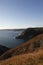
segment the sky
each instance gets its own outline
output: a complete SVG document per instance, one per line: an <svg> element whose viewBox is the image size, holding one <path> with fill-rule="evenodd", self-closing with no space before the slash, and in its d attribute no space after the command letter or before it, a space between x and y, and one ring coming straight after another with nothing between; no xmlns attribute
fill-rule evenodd
<svg viewBox="0 0 43 65"><path fill-rule="evenodd" d="M0 0L0 29L13 29L18 28L16 29L21 28L35 27L42 27L43 25L43 0Z"/></svg>

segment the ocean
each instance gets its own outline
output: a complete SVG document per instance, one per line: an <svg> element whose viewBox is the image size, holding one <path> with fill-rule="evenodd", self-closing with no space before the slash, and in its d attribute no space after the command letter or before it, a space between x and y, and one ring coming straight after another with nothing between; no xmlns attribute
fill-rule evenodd
<svg viewBox="0 0 43 65"><path fill-rule="evenodd" d="M14 48L19 45L23 43L25 41L22 39L16 39L16 37L20 35L23 31L21 30L17 31L19 30L13 31L15 30L0 30L0 45L2 45L10 48Z"/></svg>

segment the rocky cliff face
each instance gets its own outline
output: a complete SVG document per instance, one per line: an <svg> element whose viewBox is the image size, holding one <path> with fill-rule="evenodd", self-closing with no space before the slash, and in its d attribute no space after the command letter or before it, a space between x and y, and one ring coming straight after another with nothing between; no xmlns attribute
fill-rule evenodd
<svg viewBox="0 0 43 65"><path fill-rule="evenodd" d="M10 49L4 46L0 45L0 55L1 55L8 50Z"/></svg>
<svg viewBox="0 0 43 65"><path fill-rule="evenodd" d="M43 33L43 27L41 28L30 28L26 29L23 33L22 31L22 34L19 36L15 38L20 39L28 40L34 37L35 36Z"/></svg>

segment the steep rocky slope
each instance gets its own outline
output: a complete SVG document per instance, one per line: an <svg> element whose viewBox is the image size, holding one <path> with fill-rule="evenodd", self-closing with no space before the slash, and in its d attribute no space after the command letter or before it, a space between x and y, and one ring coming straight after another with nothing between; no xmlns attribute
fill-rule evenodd
<svg viewBox="0 0 43 65"><path fill-rule="evenodd" d="M19 36L15 38L20 39L28 40L36 36L37 35L42 34L43 32L43 27L39 27L41 28L29 28L25 30L23 31L25 32L21 32L23 33Z"/></svg>
<svg viewBox="0 0 43 65"><path fill-rule="evenodd" d="M1 55L8 50L10 49L4 46L0 45L0 55Z"/></svg>

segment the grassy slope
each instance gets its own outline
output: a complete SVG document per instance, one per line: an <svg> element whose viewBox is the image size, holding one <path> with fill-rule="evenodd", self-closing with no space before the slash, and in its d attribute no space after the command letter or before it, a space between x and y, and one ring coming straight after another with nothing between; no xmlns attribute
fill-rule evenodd
<svg viewBox="0 0 43 65"><path fill-rule="evenodd" d="M26 30L21 34L22 35L16 38L21 38L26 40L27 38L28 40L28 41L21 45L15 48L9 50L2 55L0 57L0 65L43 65L43 28L31 28ZM29 41L29 39L30 39L30 40Z"/></svg>
<svg viewBox="0 0 43 65"><path fill-rule="evenodd" d="M29 41L28 41L20 46L16 47L18 48L11 49L5 53L0 57L0 59L3 59L8 58L15 55L20 55L21 54L28 53L36 51L38 51L39 48L42 47L43 41L43 34L41 34L35 37Z"/></svg>
<svg viewBox="0 0 43 65"><path fill-rule="evenodd" d="M12 57L6 60L2 61L0 61L0 65L43 65L43 50L41 49L36 53L37 52L25 54Z"/></svg>
<svg viewBox="0 0 43 65"><path fill-rule="evenodd" d="M8 59L0 61L0 65L43 65L43 34L41 34L33 38L29 41L28 41L20 46L14 49L12 49L7 52L0 57L0 59L3 59L8 58ZM9 57L10 55L10 59ZM25 50L24 51L24 49L25 49Z"/></svg>

